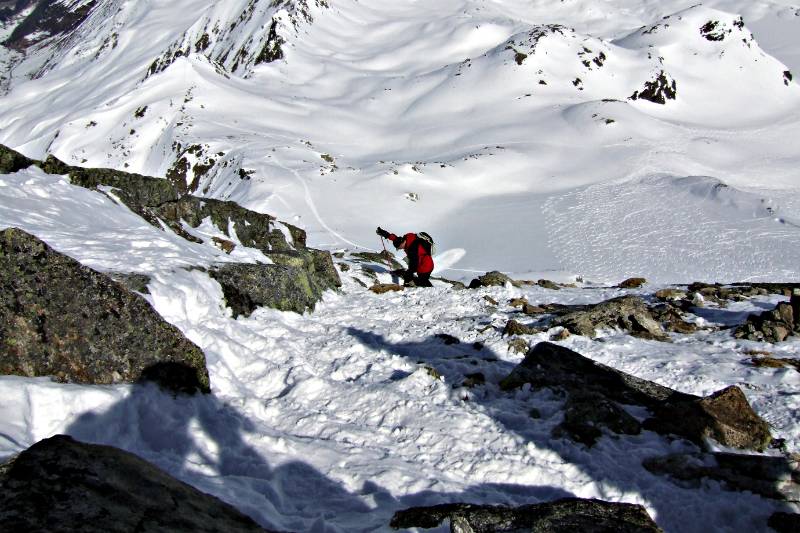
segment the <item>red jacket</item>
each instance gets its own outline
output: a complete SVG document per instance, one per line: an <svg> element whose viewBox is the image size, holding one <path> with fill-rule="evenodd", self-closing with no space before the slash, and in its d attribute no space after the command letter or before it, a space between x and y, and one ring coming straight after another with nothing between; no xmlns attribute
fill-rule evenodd
<svg viewBox="0 0 800 533"><path fill-rule="evenodd" d="M392 233L388 237L397 249L403 249L408 257L409 263L408 272L422 274L427 274L431 273L434 267L433 257L430 254L430 244L422 239L417 237L416 233L408 233L400 237Z"/></svg>

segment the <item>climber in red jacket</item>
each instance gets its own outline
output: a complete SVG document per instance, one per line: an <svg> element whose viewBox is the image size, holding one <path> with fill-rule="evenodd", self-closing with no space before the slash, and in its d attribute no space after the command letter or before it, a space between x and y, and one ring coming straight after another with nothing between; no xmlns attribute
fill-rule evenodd
<svg viewBox="0 0 800 533"><path fill-rule="evenodd" d="M398 236L379 227L375 230L377 234L392 241L396 249L402 249L406 253L408 261L408 268L402 274L405 286L431 287L430 277L434 267L432 254L433 239L426 232L414 233L408 233L402 236Z"/></svg>

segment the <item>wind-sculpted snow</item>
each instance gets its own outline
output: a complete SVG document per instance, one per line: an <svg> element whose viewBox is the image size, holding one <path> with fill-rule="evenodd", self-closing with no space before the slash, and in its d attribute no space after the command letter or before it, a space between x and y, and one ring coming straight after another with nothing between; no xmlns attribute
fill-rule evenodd
<svg viewBox="0 0 800 533"><path fill-rule="evenodd" d="M780 198L745 192L728 186L713 178L697 177L655 176L631 182L593 185L549 200L546 207L551 235L550 246L568 269L582 273L590 279L608 279L614 276L643 275L650 279L673 281L705 278L713 272L713 282L764 281L796 277L800 246L799 212L782 212Z"/></svg>

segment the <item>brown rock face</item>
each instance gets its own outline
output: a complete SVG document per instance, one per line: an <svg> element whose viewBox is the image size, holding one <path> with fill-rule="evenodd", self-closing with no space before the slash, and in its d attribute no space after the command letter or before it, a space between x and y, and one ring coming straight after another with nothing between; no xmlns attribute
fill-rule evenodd
<svg viewBox="0 0 800 533"><path fill-rule="evenodd" d="M768 424L754 412L741 390L731 386L705 398L680 392L647 380L639 378L596 362L562 346L543 342L533 347L522 362L500 383L501 388L508 390L530 383L534 389L545 387L567 392L567 409L571 410L569 425L580 430L569 432L578 436L581 442L592 443L600 434L591 435L579 429L585 426L604 427L615 433L636 433L635 425L615 409L619 404L638 405L649 409L654 416L644 421L643 427L664 434L679 435L704 447L706 439L713 439L724 445L744 449L763 450L771 440ZM594 407L588 410L587 403Z"/></svg>

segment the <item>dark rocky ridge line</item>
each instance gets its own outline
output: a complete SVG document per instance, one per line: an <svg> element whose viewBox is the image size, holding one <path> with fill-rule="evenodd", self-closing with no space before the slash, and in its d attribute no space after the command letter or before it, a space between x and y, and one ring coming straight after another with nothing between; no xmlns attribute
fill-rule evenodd
<svg viewBox="0 0 800 533"><path fill-rule="evenodd" d="M169 180L101 168L84 168L67 165L51 155L44 161L35 161L0 144L0 173L12 173L34 165L51 174L68 175L72 184L107 194L112 200L121 202L156 228L163 230L165 226L187 240L202 243L183 226L196 227L207 217L226 235L230 237L232 228L242 245L258 249L275 263L270 265L262 264L227 263L213 266L208 273L220 283L227 300L236 315L249 315L256 307L263 306L300 313L313 308L325 290L337 288L342 284L329 253L306 247L306 234L302 229L287 223L277 221L275 217L246 209L233 202L199 197L181 193ZM230 251L235 245L232 241L214 243ZM291 239L290 243L279 226L283 226ZM104 186L114 190L111 195L103 191Z"/></svg>

